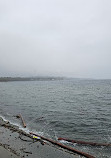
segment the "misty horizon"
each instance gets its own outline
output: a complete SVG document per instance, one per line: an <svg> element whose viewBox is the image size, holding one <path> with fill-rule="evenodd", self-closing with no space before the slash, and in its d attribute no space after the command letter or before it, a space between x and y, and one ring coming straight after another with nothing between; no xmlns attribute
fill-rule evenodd
<svg viewBox="0 0 111 158"><path fill-rule="evenodd" d="M9 0L0 0L0 77L21 77L44 76L54 76L77 78L107 79L111 79L111 45L110 47L111 39L111 22L110 18L111 12L111 0L96 0L92 1L86 0L85 1L81 0L68 0L70 1L62 0L46 0L39 1L33 0L21 1Z"/></svg>

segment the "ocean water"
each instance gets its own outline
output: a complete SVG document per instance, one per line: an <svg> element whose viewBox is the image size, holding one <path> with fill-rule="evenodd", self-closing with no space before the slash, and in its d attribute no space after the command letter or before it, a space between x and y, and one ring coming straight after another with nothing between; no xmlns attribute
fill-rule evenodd
<svg viewBox="0 0 111 158"><path fill-rule="evenodd" d="M22 127L21 121L14 116L21 113L24 118L27 125L26 131L33 131L37 133L56 140L60 137L78 140L94 142L103 143L111 143L111 80L90 80L68 79L63 80L49 81L42 81L8 82L0 83L0 115L14 123ZM74 144L63 141L61 142L65 144L73 147L81 151L89 153L98 158L111 158L111 147L96 147Z"/></svg>

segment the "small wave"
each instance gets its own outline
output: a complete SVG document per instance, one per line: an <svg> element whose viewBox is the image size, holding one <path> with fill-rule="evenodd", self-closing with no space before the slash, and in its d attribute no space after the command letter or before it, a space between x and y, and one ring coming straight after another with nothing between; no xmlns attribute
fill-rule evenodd
<svg viewBox="0 0 111 158"><path fill-rule="evenodd" d="M6 104L3 106L11 106L13 105Z"/></svg>
<svg viewBox="0 0 111 158"><path fill-rule="evenodd" d="M50 100L47 102L54 102L56 101Z"/></svg>
<svg viewBox="0 0 111 158"><path fill-rule="evenodd" d="M24 128L18 123L16 123L5 118L5 116L0 115L1 118L5 121L9 121L10 123L11 124L16 126L23 131L29 134L31 132L33 132L38 134L42 136L44 135L44 133L39 131L34 130L34 129L32 130L31 131L29 127Z"/></svg>
<svg viewBox="0 0 111 158"><path fill-rule="evenodd" d="M64 140L60 140L60 143L64 144L68 144L69 142Z"/></svg>
<svg viewBox="0 0 111 158"><path fill-rule="evenodd" d="M60 143L64 144L75 147L77 144L78 143L72 143L64 140L60 140Z"/></svg>
<svg viewBox="0 0 111 158"><path fill-rule="evenodd" d="M62 100L66 103L70 103L68 104L72 103L76 103L74 101L64 100L64 99Z"/></svg>

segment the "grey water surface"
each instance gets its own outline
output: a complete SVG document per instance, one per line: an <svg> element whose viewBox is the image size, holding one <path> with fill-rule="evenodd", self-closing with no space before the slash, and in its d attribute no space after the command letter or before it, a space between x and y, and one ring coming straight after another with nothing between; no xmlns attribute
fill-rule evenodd
<svg viewBox="0 0 111 158"><path fill-rule="evenodd" d="M47 81L26 81L4 82L0 83L0 114L12 122L17 124L21 126L20 120L16 119L14 116L20 113L22 114L24 118L27 125L27 130L33 131L50 138L57 140L58 137L68 138L78 140L97 142L104 143L111 143L111 80L91 80L69 79L63 79L65 80ZM93 155L98 158L111 158L111 147L102 147L104 146L96 147L73 144L63 141L62 142L75 148Z"/></svg>

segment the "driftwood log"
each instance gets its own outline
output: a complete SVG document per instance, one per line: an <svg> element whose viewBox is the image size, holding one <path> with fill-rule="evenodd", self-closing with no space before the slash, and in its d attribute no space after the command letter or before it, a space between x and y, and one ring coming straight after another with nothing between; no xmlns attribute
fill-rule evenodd
<svg viewBox="0 0 111 158"><path fill-rule="evenodd" d="M20 117L22 121L24 128L26 128L26 124L21 114L20 113Z"/></svg>
<svg viewBox="0 0 111 158"><path fill-rule="evenodd" d="M15 116L18 118L21 118L23 125L24 128L26 128L26 124L21 114Z"/></svg>
<svg viewBox="0 0 111 158"><path fill-rule="evenodd" d="M60 138L62 137L58 138L58 140L63 140L73 143L81 144L85 145L98 146L111 146L111 144L101 143L90 142L82 141L73 140L65 138Z"/></svg>
<svg viewBox="0 0 111 158"><path fill-rule="evenodd" d="M60 147L68 150L78 154L87 158L95 158L95 157L87 153L83 152L80 151L68 146L62 144L51 139L47 138L44 137L34 133L30 132L31 135L34 135L40 137L42 139L52 143L52 144L56 145Z"/></svg>

